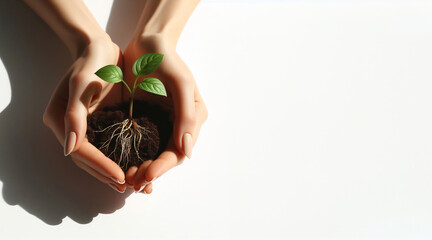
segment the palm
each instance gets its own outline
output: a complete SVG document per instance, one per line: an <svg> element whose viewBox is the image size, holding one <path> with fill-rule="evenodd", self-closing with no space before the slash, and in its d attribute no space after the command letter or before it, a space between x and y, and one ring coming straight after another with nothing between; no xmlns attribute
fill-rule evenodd
<svg viewBox="0 0 432 240"><path fill-rule="evenodd" d="M117 179L124 179L123 171L85 139L87 125L86 124L87 114L108 105L113 105L121 101L121 87L109 84L101 80L95 79L94 72L99 68L108 64L117 64L119 59L120 53L118 47L111 42L103 43L91 44L68 70L63 79L59 84L51 98L44 114L44 121L47 126L51 128L61 143L63 143L65 136L65 132L74 131L77 136L75 148L71 155L74 162L81 168L101 181L107 183L112 183L111 177Z"/></svg>
<svg viewBox="0 0 432 240"><path fill-rule="evenodd" d="M169 48L162 42L157 41L145 42L134 41L129 44L124 53L124 74L125 80L129 86L132 86L136 78L132 71L132 66L137 59L144 54L149 53L160 53L164 54L164 58L161 64L157 70L148 76L157 78L163 82L167 91L167 97L161 96L138 90L135 94L134 99L142 100L159 106L171 112L171 121L175 121L177 110L173 101L178 93L178 89L182 84L181 80L191 74L187 66L183 63L174 50ZM136 179L143 178L150 180L154 177L148 177L154 175L158 177L169 169L181 163L184 159L184 155L177 150L172 137L171 137L168 145L166 149L156 161L145 161L139 169L133 168L126 174L129 183L135 182L136 186ZM126 91L125 96L130 95ZM135 176L135 173L142 176Z"/></svg>

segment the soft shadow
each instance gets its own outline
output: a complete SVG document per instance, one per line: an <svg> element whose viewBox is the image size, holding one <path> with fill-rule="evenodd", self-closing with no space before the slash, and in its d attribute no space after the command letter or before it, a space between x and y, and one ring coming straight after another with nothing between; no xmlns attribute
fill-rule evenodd
<svg viewBox="0 0 432 240"><path fill-rule="evenodd" d="M42 115L45 107L57 83L72 63L66 48L52 30L29 8L22 1L10 0L1 0L0 5L0 57L7 70L12 90L12 100L6 109L0 113L0 179L3 183L2 196L9 205L17 205L46 223L52 225L60 224L64 218L68 217L81 224L89 223L100 213L112 213L123 207L130 192L123 194L119 194L75 166L71 160L63 156L61 147L49 129L42 124ZM113 24L132 18L138 19L139 13L134 16L129 12L131 8L136 8L139 1L115 1L109 23L109 28L113 39L120 39L121 34L127 34L124 29L117 31L112 30L123 26Z"/></svg>
<svg viewBox="0 0 432 240"><path fill-rule="evenodd" d="M145 4L146 0L114 0L109 19L107 25L106 31L111 37L114 42L123 50L124 50L132 36Z"/></svg>

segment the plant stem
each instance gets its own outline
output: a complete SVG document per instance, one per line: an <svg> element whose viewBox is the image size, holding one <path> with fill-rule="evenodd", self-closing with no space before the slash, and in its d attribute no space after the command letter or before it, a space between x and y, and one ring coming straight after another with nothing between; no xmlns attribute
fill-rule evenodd
<svg viewBox="0 0 432 240"><path fill-rule="evenodd" d="M133 118L132 116L133 108L133 97L131 96L129 100L130 100L129 107L129 117L132 121Z"/></svg>
<svg viewBox="0 0 432 240"><path fill-rule="evenodd" d="M122 79L122 81L127 88L131 95L131 90L127 84L126 85L126 81L125 83Z"/></svg>
<svg viewBox="0 0 432 240"><path fill-rule="evenodd" d="M137 76L137 77L134 82L133 87L131 92L129 86L128 89L129 89L131 96L130 94L129 113L129 117L132 121L133 119L133 115L132 117L133 109L133 99L134 95L137 85L136 86L137 80L138 80L140 76Z"/></svg>

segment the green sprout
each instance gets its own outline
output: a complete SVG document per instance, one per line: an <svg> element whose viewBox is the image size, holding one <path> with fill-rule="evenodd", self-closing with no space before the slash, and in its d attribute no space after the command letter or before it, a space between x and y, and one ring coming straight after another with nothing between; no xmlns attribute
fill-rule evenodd
<svg viewBox="0 0 432 240"><path fill-rule="evenodd" d="M143 55L135 61L132 70L136 78L131 89L123 79L123 73L119 66L113 65L108 65L103 67L98 70L95 74L103 80L110 83L117 83L122 82L126 87L130 94L129 105L129 118L132 119L133 107L133 98L137 87L145 91L159 95L167 96L165 88L163 84L159 79L152 77L144 78L138 85L137 82L142 76L150 74L154 72L159 66L163 59L164 54L153 53L149 53Z"/></svg>
<svg viewBox="0 0 432 240"><path fill-rule="evenodd" d="M130 117L119 123L115 123L103 129L96 131L100 134L105 134L109 136L99 149L108 157L114 156L116 162L122 169L130 163L130 153L136 154L137 158L142 160L139 154L142 142L150 139L150 136L155 134L148 129L138 124L133 118L133 100L137 87L145 91L158 95L167 96L165 88L163 84L159 79L152 77L145 78L139 81L140 78L146 75L153 73L161 63L164 55L155 53L148 53L150 54L145 54L136 60L132 68L133 72L136 78L131 88L124 80L122 71L117 65L108 65L101 68L95 73L96 75L105 81L111 83L117 83L122 82L126 87L130 94L129 103L129 116ZM118 157L115 150L120 149L120 154Z"/></svg>

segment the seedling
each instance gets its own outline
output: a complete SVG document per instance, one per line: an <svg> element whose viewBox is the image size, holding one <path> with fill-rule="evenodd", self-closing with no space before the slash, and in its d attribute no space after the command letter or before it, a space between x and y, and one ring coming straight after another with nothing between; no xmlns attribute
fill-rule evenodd
<svg viewBox="0 0 432 240"><path fill-rule="evenodd" d="M139 79L146 75L153 73L158 67L162 61L164 55L155 53L148 53L150 54L145 54L136 60L132 68L133 72L136 78L131 88L124 80L122 71L117 65L108 65L99 69L95 74L103 80L110 83L117 83L122 82L126 87L130 94L129 101L129 117L122 122L113 124L98 132L102 132L109 131L111 137L99 148L107 151L112 141L115 140L115 145L114 150L106 157L110 157L120 146L121 152L117 164L121 166L129 162L129 154L132 149L135 151L140 160L139 152L140 144L143 139L150 139L150 135L152 132L141 126L133 119L133 103L135 92L138 88L151 93L164 96L167 96L165 88L163 84L159 79L152 77L148 77L139 82Z"/></svg>

